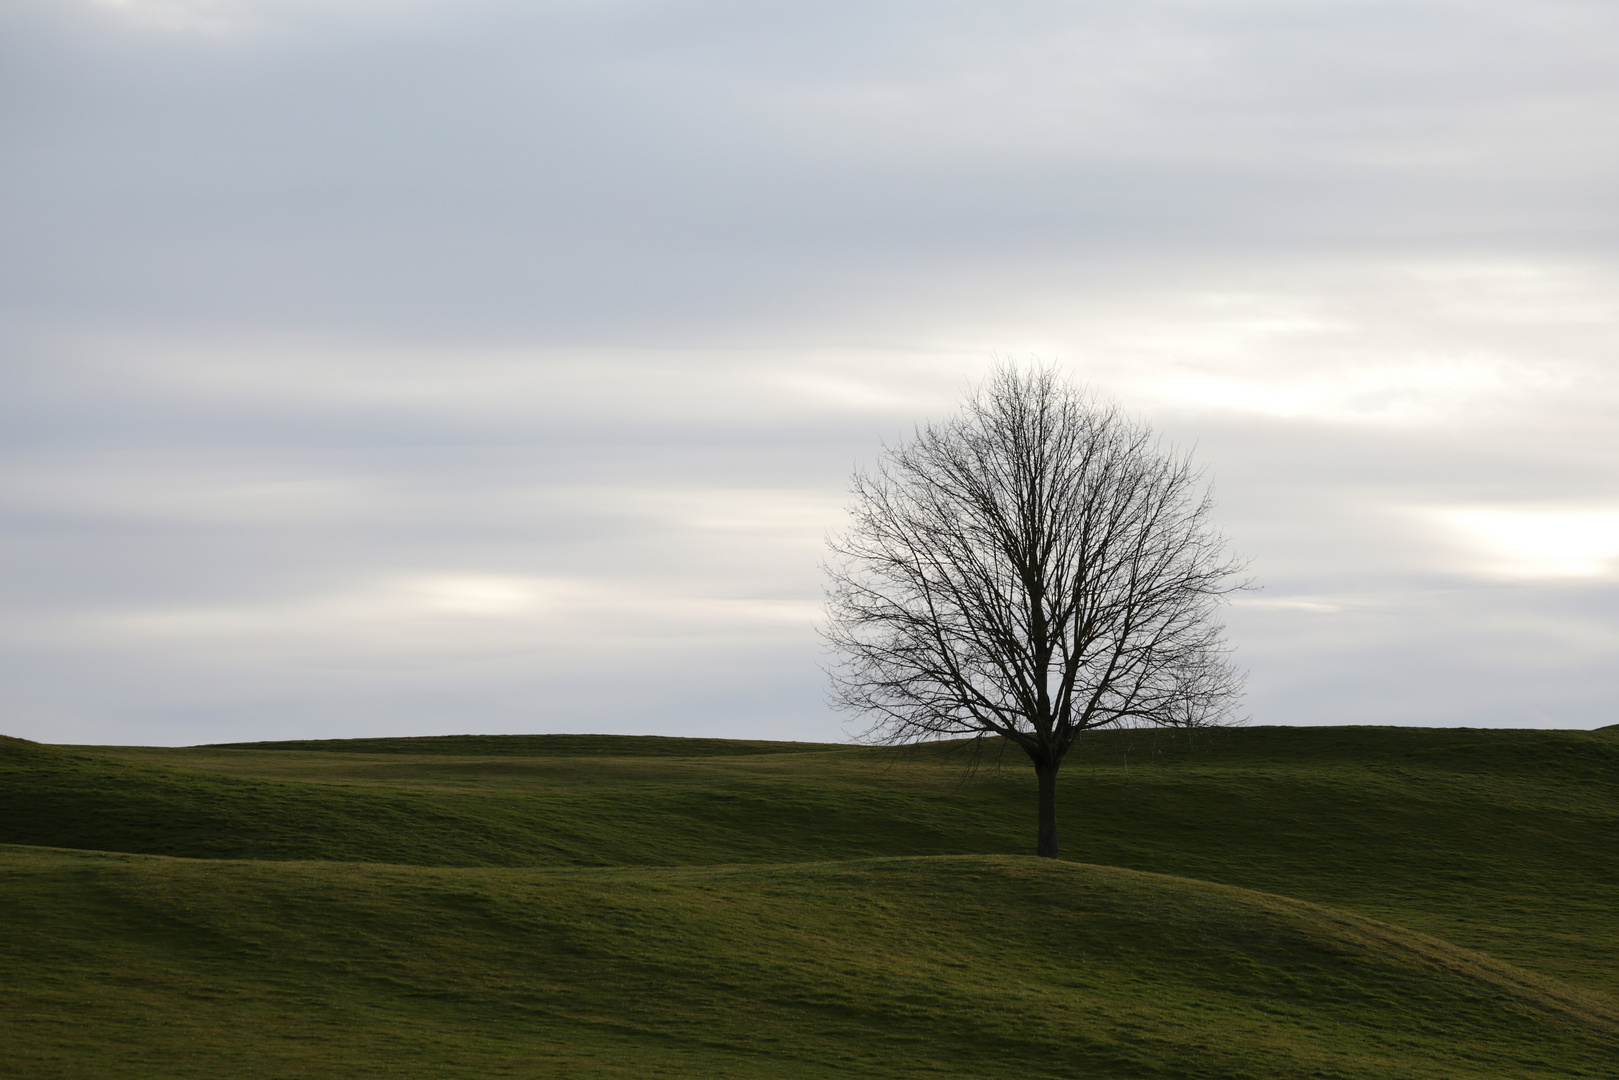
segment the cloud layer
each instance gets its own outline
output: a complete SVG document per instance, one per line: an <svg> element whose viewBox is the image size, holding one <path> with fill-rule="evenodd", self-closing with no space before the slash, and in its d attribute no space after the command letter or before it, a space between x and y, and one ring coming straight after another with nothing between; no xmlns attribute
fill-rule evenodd
<svg viewBox="0 0 1619 1080"><path fill-rule="evenodd" d="M849 468L953 404L996 355L1049 358L1149 419L1211 468L1227 529L1265 587L1229 612L1257 721L1593 726L1612 722L1619 615L1619 475L1614 146L1598 136L1619 103L1619 12L1598 3L834 4L26 1L0 11L0 251L5 394L0 396L0 661L13 694L5 731L58 741L185 742L306 735L579 729L834 738L844 730L822 703L814 622L822 535L838 527Z"/></svg>

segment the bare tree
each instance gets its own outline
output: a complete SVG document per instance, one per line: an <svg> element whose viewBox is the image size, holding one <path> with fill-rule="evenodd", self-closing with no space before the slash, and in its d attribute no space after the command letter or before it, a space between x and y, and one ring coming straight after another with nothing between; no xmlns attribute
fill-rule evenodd
<svg viewBox="0 0 1619 1080"><path fill-rule="evenodd" d="M1212 503L1187 455L1164 451L1150 429L1073 388L1051 369L1001 367L952 419L919 429L910 441L885 450L874 470L853 477L852 525L831 543L825 637L839 657L831 672L835 706L872 717L868 738L892 744L943 737L999 735L1022 748L1034 765L1039 785L1038 855L1057 857L1056 777L1066 754L1087 729L1138 724L1196 727L1220 723L1240 696L1243 678L1230 662L1216 608L1238 583L1239 564L1224 554L1225 539L1208 523Z"/></svg>

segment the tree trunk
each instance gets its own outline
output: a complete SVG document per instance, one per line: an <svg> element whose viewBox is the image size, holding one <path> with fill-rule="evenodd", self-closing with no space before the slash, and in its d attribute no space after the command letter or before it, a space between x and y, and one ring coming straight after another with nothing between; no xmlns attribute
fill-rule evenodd
<svg viewBox="0 0 1619 1080"><path fill-rule="evenodd" d="M1057 825L1056 782L1059 763L1036 764L1039 791L1038 808L1039 813L1037 855L1041 857L1054 858L1059 856Z"/></svg>

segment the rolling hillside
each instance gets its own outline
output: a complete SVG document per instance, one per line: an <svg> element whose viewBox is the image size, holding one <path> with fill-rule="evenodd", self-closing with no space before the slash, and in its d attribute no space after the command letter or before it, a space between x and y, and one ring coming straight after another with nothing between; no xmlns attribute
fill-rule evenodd
<svg viewBox="0 0 1619 1080"><path fill-rule="evenodd" d="M1064 773L1065 862L1032 859L1032 781L1027 766L989 754L970 777L949 747L909 753L814 745L571 736L463 737L187 748L64 748L0 739L0 997L23 1076L1007 1076L1613 1076L1619 1032L1619 733L1248 728L1185 741L1145 732L1095 738Z"/></svg>

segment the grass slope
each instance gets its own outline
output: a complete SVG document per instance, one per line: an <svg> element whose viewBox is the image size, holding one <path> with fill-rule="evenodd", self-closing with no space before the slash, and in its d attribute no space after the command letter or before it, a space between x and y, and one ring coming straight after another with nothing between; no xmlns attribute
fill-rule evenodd
<svg viewBox="0 0 1619 1080"><path fill-rule="evenodd" d="M1403 930L1293 900L1182 879L1019 857L930 857L768 867L560 870L406 868L343 864L217 862L11 849L0 885L5 960L0 995L14 1031L12 1064L28 1076L345 1076L1198 1077L1604 1077L1619 1050L1619 1015L1601 1002L1515 968Z"/></svg>
<svg viewBox="0 0 1619 1080"><path fill-rule="evenodd" d="M907 756L854 747L574 736L460 737L185 748L60 748L0 738L0 843L0 901L0 1000L20 1035L24 1076L171 1076L257 1070L271 1075L1068 1076L1598 1076L1619 1054L1619 733L1248 728L1191 743L1134 732L1092 739L1064 770L1065 855L1114 869L1017 858L1032 842L1032 775L1020 761L963 779L961 757L935 747Z"/></svg>

